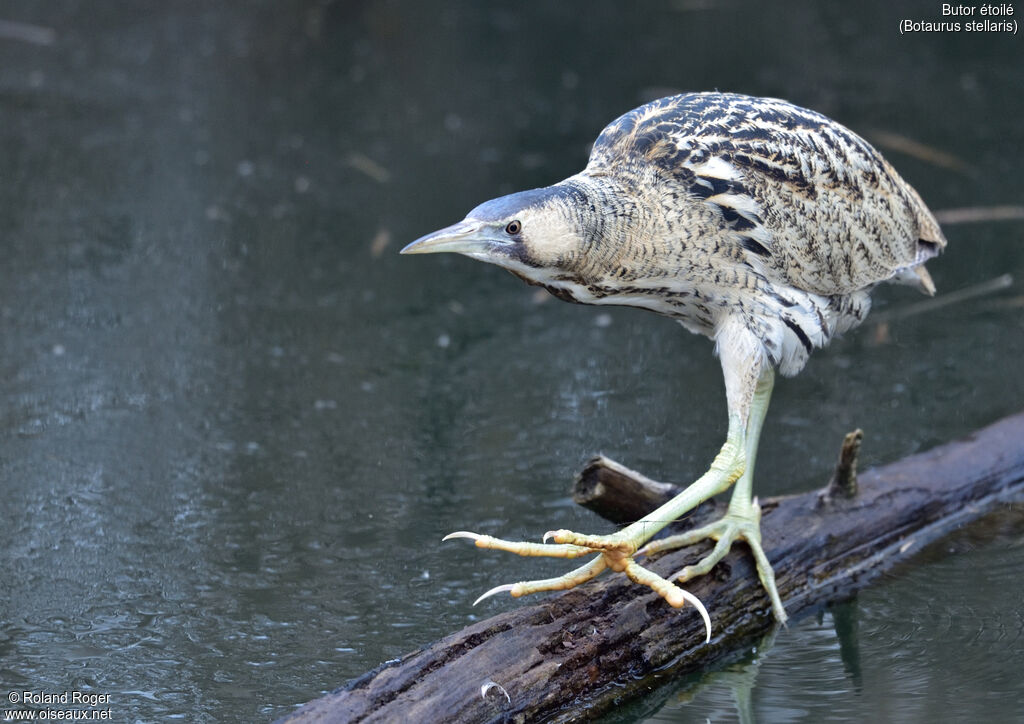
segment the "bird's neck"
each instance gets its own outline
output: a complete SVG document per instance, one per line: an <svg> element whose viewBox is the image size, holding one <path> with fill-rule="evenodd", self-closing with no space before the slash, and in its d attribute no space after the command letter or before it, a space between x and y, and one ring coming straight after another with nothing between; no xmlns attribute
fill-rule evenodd
<svg viewBox="0 0 1024 724"><path fill-rule="evenodd" d="M620 275L646 240L653 238L661 231L662 219L658 206L642 196L638 188L630 186L620 178L602 174L592 174L585 171L561 182L579 191L587 203L574 205L569 212L576 215L575 221L582 230L583 243L575 259L569 260L571 269L583 284L603 283L612 275Z"/></svg>

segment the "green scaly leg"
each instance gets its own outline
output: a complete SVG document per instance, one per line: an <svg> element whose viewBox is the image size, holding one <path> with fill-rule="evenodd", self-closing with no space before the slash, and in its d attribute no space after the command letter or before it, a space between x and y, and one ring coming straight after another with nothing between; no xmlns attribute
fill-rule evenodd
<svg viewBox="0 0 1024 724"><path fill-rule="evenodd" d="M526 556L544 556L570 559L597 553L591 561L562 576L499 586L485 593L476 602L500 592L508 592L515 597L537 592L569 589L592 578L607 568L625 574L636 583L650 587L675 608L690 602L702 614L710 641L710 620L703 605L689 592L637 563L633 557L638 553L651 553L678 547L710 537L720 541L712 553L696 565L687 567L676 576L682 582L708 571L727 553L733 541L741 538L748 542L756 561L760 579L771 600L775 615L782 622L786 617L774 581L774 575L760 545L760 509L752 498L752 475L759 437L773 386L774 374L766 362L760 342L739 319L731 318L720 326L716 335L726 383L726 394L729 405L729 425L727 439L708 471L675 497L642 519L610 535L583 535L562 529L546 532L543 544L509 541L465 531L450 534L443 539L464 538L473 540L477 547L500 550ZM724 519L696 531L646 545L655 534L708 499L726 490L733 482L738 485Z"/></svg>
<svg viewBox="0 0 1024 724"><path fill-rule="evenodd" d="M717 541L713 551L696 564L687 566L670 578L682 583L707 573L727 554L735 541L742 540L748 544L755 559L759 578L770 599L774 615L783 624L787 617L777 589L773 570L761 546L760 522L761 512L756 499L752 497L752 481L760 433L768 407L773 384L773 375L769 373L761 375L752 401L746 439L746 466L735 487L726 513L720 520L694 530L648 543L638 554L651 554L687 546L708 539Z"/></svg>
<svg viewBox="0 0 1024 724"><path fill-rule="evenodd" d="M744 434L738 418L731 416L728 438L708 472L670 501L640 520L613 534L601 536L583 535L566 530L549 531L544 537L545 541L553 538L554 544L510 541L464 531L451 533L443 539L466 538L474 541L477 547L504 551L526 556L544 556L570 559L589 554L598 554L592 561L560 577L498 586L483 594L475 603L497 593L508 592L515 597L537 592L569 589L594 577L607 568L624 573L634 582L650 587L674 607L681 607L688 602L695 606L705 622L706 640L710 640L710 619L703 604L689 592L637 563L633 557L643 544L669 524L714 495L725 490L741 476L744 466Z"/></svg>

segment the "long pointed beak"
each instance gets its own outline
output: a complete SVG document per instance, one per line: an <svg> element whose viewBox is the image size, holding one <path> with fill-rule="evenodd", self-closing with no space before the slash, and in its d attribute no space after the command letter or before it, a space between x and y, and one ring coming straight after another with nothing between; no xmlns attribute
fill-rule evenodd
<svg viewBox="0 0 1024 724"><path fill-rule="evenodd" d="M471 255L485 254L494 247L496 241L487 237L485 224L474 221L463 221L422 237L414 241L402 249L399 253L408 254L450 252Z"/></svg>

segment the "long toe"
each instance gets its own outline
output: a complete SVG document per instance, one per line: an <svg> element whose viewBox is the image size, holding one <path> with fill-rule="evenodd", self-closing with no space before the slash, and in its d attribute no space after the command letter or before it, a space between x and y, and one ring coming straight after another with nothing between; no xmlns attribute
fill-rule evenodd
<svg viewBox="0 0 1024 724"><path fill-rule="evenodd" d="M695 607L701 616L705 626L706 634L705 642L709 642L711 637L711 620L706 608L696 596L630 559L624 567L625 574L636 583L647 586L664 598L673 608L682 608L687 602Z"/></svg>
<svg viewBox="0 0 1024 724"><path fill-rule="evenodd" d="M608 566L602 556L596 556L593 560L559 577L500 585L489 590L474 601L474 606L483 600L500 593L507 592L514 598L535 593L570 589L595 577Z"/></svg>
<svg viewBox="0 0 1024 724"><path fill-rule="evenodd" d="M773 569L762 548L760 528L760 511L755 500L748 513L727 513L722 519L695 530L650 542L637 553L647 555L676 549L707 540L717 541L713 550L696 564L688 565L669 578L673 581L683 583L710 572L728 553L735 541L744 541L750 549L755 561L759 579L769 598L774 616L780 623L784 623L787 618L776 583Z"/></svg>
<svg viewBox="0 0 1024 724"><path fill-rule="evenodd" d="M578 545L538 543L511 541L466 531L456 531L445 536L442 541L462 538L472 540L476 546L480 548L504 551L527 557L550 557L571 559L596 552L590 548Z"/></svg>
<svg viewBox="0 0 1024 724"><path fill-rule="evenodd" d="M724 526L725 532L719 537L713 550L696 564L687 566L673 576L673 579L683 583L699 576L705 575L727 555L731 548L732 544L736 539L737 535L730 535L730 526Z"/></svg>

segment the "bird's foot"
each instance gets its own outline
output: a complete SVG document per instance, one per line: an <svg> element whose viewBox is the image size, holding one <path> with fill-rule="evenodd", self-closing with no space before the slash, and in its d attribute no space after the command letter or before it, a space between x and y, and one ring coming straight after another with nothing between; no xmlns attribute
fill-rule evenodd
<svg viewBox="0 0 1024 724"><path fill-rule="evenodd" d="M462 538L472 539L477 547L505 551L524 556L542 556L571 559L586 555L597 554L591 561L560 577L501 585L486 592L475 601L473 605L490 596L504 592L516 597L538 592L570 589L595 577L607 568L624 573L635 583L647 586L664 598L673 607L679 608L689 602L698 610L705 624L706 641L710 641L711 628L710 619L706 609L697 597L679 586L637 563L633 557L639 545L621 534L602 536L581 535L564 529L545 533L544 543L534 543L510 541L464 531L448 534L443 540ZM547 539L553 539L554 543L547 543Z"/></svg>
<svg viewBox="0 0 1024 724"><path fill-rule="evenodd" d="M762 548L760 528L761 509L755 497L749 506L732 506L723 518L694 530L650 542L637 553L647 555L688 546L709 538L716 541L714 549L698 563L687 566L669 578L682 583L707 573L726 556L735 540L746 541L754 557L760 581L768 596L776 619L781 623L785 623L787 617L776 586L774 572Z"/></svg>

